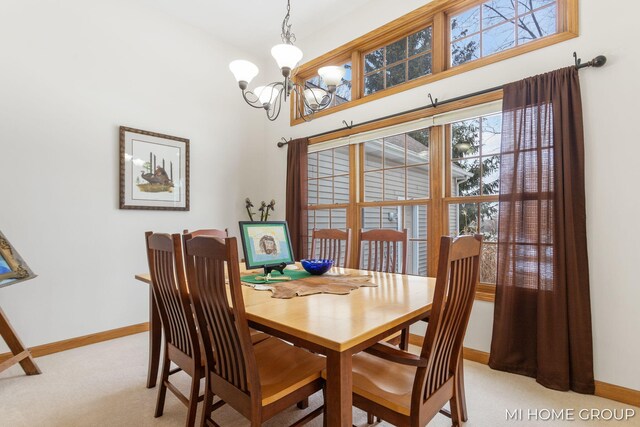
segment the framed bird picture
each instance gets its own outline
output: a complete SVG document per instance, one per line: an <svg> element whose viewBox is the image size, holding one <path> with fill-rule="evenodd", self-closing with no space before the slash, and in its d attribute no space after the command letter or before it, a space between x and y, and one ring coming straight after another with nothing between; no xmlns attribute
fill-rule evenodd
<svg viewBox="0 0 640 427"><path fill-rule="evenodd" d="M120 126L120 209L169 210L189 211L189 139L182 138Z"/></svg>

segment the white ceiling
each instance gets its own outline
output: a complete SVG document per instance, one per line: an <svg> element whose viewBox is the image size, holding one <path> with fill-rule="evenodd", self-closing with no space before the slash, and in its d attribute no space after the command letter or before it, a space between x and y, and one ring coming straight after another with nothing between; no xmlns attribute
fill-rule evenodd
<svg viewBox="0 0 640 427"><path fill-rule="evenodd" d="M286 12L286 0L139 0L142 4L159 9L189 24L202 29L219 39L251 52L261 53L280 41L281 24ZM353 10L361 7L371 0L291 0L291 22L293 31L299 39L319 31L330 22L340 19Z"/></svg>

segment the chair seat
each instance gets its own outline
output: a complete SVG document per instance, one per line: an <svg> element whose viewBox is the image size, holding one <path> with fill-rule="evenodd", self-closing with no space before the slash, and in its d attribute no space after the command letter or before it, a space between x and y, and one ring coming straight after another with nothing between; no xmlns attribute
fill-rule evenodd
<svg viewBox="0 0 640 427"><path fill-rule="evenodd" d="M416 367L397 364L364 352L361 352L353 356L353 392L389 409L408 416L410 412L412 390L416 374Z"/></svg>
<svg viewBox="0 0 640 427"><path fill-rule="evenodd" d="M254 349L262 390L262 404L265 406L312 382L319 378L325 366L325 359L300 348L290 345L275 337L270 337L255 345Z"/></svg>

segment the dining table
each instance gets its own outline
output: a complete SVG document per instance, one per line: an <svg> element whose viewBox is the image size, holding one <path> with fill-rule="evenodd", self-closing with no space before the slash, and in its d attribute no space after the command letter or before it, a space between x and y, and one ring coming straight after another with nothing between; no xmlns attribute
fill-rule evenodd
<svg viewBox="0 0 640 427"><path fill-rule="evenodd" d="M326 356L326 408L327 426L352 426L352 356L379 341L383 340L423 318L431 308L435 286L435 278L427 277L339 268L333 268L330 272L335 275L370 275L373 286L362 286L345 295L322 293L285 299L274 298L269 290L257 290L249 286L242 286L246 314L250 326L309 350ZM151 286L150 290L149 317L149 362L147 387L154 387L157 379L161 345L161 325ZM151 285L150 274L144 273L135 275L135 279ZM242 262L241 276L260 272L245 269ZM332 275L327 275L325 279L330 282Z"/></svg>

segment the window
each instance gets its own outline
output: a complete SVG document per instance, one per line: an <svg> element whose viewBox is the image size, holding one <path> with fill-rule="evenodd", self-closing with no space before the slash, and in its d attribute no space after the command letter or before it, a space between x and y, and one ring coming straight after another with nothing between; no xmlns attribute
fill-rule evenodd
<svg viewBox="0 0 640 427"><path fill-rule="evenodd" d="M390 87L430 74L432 70L432 28L429 27L387 45L374 50L364 55L364 92L365 96Z"/></svg>
<svg viewBox="0 0 640 427"><path fill-rule="evenodd" d="M398 124L385 128L375 128L367 133L356 134L342 140L325 140L329 147L311 144L309 158L309 198L308 237L310 242L311 230L325 228L352 229L353 235L351 265L360 265L362 259L368 256L365 246L359 260L354 254L361 245L356 230L385 229L402 230L407 228L408 236L406 271L414 275L435 275L440 236L481 233L484 237L480 277L480 295L495 284L497 272L498 202L501 144L502 116L495 113L502 105L495 95L495 102L485 103L474 108L448 112L438 116L420 118L411 122Z"/></svg>
<svg viewBox="0 0 640 427"><path fill-rule="evenodd" d="M448 144L451 159L449 163L450 191L448 219L450 235L470 234L479 233L483 235L480 278L482 283L495 284L497 271L498 204L499 179L502 114L495 114L472 119L450 123L450 140ZM474 200L471 204L465 198Z"/></svg>
<svg viewBox="0 0 640 427"><path fill-rule="evenodd" d="M489 0L450 17L450 66L456 66L509 49L552 34L557 33L557 0Z"/></svg>
<svg viewBox="0 0 640 427"><path fill-rule="evenodd" d="M314 114L319 117L427 84L576 37L578 36L578 0L448 0L428 3L412 12L368 33L298 67L293 78L302 86L313 87L318 85L317 71L321 66L346 64L347 74L332 106ZM291 125L303 123L304 119L299 117L300 105L292 103ZM303 101L294 97L295 103Z"/></svg>

